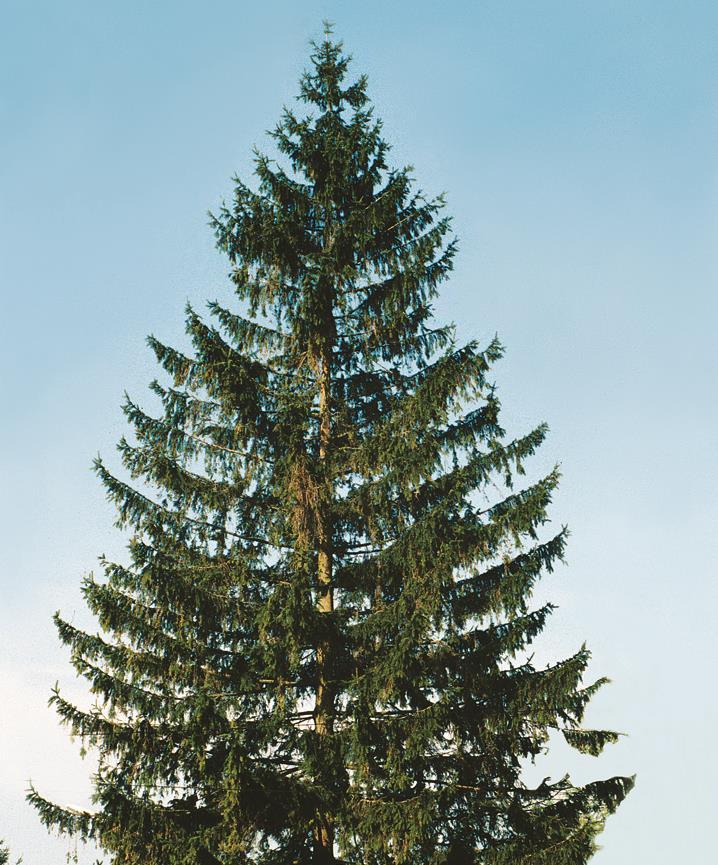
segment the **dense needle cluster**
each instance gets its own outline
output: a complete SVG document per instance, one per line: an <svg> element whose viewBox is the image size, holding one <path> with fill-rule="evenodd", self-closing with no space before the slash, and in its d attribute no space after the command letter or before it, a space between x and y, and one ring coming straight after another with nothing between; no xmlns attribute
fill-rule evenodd
<svg viewBox="0 0 718 865"><path fill-rule="evenodd" d="M587 649L546 668L535 668L526 649L547 621L552 606L530 606L532 586L563 555L565 532L541 537L557 472L521 489L513 483L546 434L543 426L508 442L498 422L499 403L488 377L501 345L455 345L452 328L433 324L432 301L451 268L455 245L441 199L427 199L414 189L409 171L388 168L386 144L367 100L365 78L347 82L348 59L329 35L314 50L299 93L308 115L286 111L272 136L286 167L258 154L256 190L236 180L233 202L212 219L219 247L230 259L238 309L211 303L207 318L188 308L187 327L194 349L189 355L149 339L167 380L151 384L164 409L155 417L128 398L124 408L134 435L119 444L127 475L116 477L98 460L96 470L119 513L119 525L133 528L129 565L104 561L104 579L86 579L83 593L101 631L87 634L57 616L59 634L98 700L85 712L54 693L52 700L63 721L100 754L93 812L80 812L52 804L33 791L30 796L48 827L95 840L115 865L297 865L342 862L357 865L521 865L578 865L589 859L602 824L631 788L625 777L575 787L568 778L531 788L522 781L522 762L544 752L553 730L578 749L596 755L615 733L582 729L583 710L602 681L586 685Z"/></svg>

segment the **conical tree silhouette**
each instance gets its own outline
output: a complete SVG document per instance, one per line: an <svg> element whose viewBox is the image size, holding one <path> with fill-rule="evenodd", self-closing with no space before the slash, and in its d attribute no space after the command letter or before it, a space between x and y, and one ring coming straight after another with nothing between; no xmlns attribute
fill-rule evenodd
<svg viewBox="0 0 718 865"><path fill-rule="evenodd" d="M501 354L500 344L455 346L453 329L433 324L431 301L450 270L456 247L441 199L426 199L414 189L410 171L389 169L386 144L367 100L365 77L347 83L348 58L329 36L314 49L299 92L309 116L286 111L272 136L288 167L256 156L257 191L236 180L233 202L213 220L219 248L228 255L242 314L211 302L212 324L189 308L186 325L195 350L189 356L149 339L170 384L152 383L164 410L155 418L128 399L124 408L135 435L118 445L132 484L95 465L123 525L134 528L129 566L104 561L105 579L85 581L83 594L103 633L86 634L57 616L59 633L99 700L92 712L81 711L56 692L52 699L63 721L99 751L95 811L78 813L30 795L47 825L98 841L114 863L208 865L328 863L453 863L577 865L591 857L595 836L632 785L625 777L575 787L567 778L532 789L522 781L522 761L543 753L554 730L580 750L597 754L616 734L581 728L585 705L602 682L581 684L589 657L586 647L549 668L535 668L524 651L545 625L552 606L529 606L534 582L563 555L566 532L540 539L558 472L520 490L512 484L545 436L544 426L506 442L488 369Z"/></svg>

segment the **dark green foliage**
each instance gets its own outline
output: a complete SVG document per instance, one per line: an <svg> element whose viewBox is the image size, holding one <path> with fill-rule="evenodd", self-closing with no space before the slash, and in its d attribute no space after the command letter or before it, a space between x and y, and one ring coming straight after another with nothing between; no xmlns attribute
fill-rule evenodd
<svg viewBox="0 0 718 865"><path fill-rule="evenodd" d="M9 865L10 861L10 852L8 848L2 840L0 840L0 865ZM21 865L22 861L21 857L15 860L14 865Z"/></svg>
<svg viewBox="0 0 718 865"><path fill-rule="evenodd" d="M455 346L452 328L433 325L431 300L451 269L455 246L441 199L427 199L414 190L409 171L387 168L387 148L367 101L365 78L346 84L347 59L329 37L315 48L299 94L312 111L306 118L286 110L273 138L288 167L257 155L257 192L237 180L233 200L213 221L244 315L212 302L207 320L188 308L186 325L194 350L189 356L149 339L169 382L151 385L164 409L154 418L128 398L124 408L135 435L119 445L127 479L116 478L99 460L95 468L119 514L118 525L133 529L129 566L103 561L105 578L85 580L84 594L102 635L85 634L57 616L59 634L98 699L93 711L80 711L56 692L51 699L64 722L100 753L94 812L77 813L30 794L46 824L97 841L113 862L147 865L283 865L337 861L362 865L465 863L580 865L592 855L595 837L632 784L619 777L577 788L566 778L531 789L522 782L522 762L543 753L553 730L581 751L596 755L616 734L580 728L586 704L602 682L584 685L587 649L545 669L534 666L526 649L548 620L552 606L530 607L533 585L563 554L566 532L541 537L558 472L520 489L513 483L546 434L543 426L514 441L505 441L489 368L501 355L500 344Z"/></svg>

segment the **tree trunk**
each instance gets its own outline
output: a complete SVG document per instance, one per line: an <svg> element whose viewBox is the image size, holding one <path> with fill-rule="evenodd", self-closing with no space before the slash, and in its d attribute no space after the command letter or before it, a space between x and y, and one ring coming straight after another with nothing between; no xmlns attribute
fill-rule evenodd
<svg viewBox="0 0 718 865"><path fill-rule="evenodd" d="M321 736L332 735L334 720L334 696L331 680L331 647L328 641L323 639L317 646L317 675L316 698L314 716L316 733ZM332 558L330 517L327 512L327 502L324 495L319 509L317 574L318 580L317 610L325 615L334 611L334 597L332 585ZM329 349L325 349L319 365L320 384L319 405L319 456L323 475L328 452L331 429L331 404L330 381L331 369ZM333 861L334 830L329 816L325 814L320 818L316 833L318 863L328 863ZM323 485L327 480L323 477Z"/></svg>

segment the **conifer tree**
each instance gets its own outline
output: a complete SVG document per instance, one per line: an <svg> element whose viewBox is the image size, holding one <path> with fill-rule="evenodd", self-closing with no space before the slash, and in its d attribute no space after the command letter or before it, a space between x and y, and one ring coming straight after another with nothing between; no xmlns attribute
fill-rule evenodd
<svg viewBox="0 0 718 865"><path fill-rule="evenodd" d="M587 648L546 668L533 665L527 649L548 620L552 605L531 606L532 587L562 557L567 532L547 533L547 508L559 477L556 470L532 484L514 486L547 431L544 426L507 441L489 371L502 352L500 343L456 345L453 327L435 324L431 304L451 269L456 247L442 198L427 199L415 188L410 169L390 169L387 145L367 99L365 77L349 80L347 55L328 33L314 48L299 90L307 109L286 110L272 135L279 160L257 153L255 188L235 179L234 198L212 220L219 248L230 260L236 308L211 302L207 318L188 307L187 330L194 350L185 354L150 337L149 343L168 377L151 385L163 408L152 415L128 397L124 409L134 433L118 445L127 473L119 477L98 460L95 468L118 512L118 526L132 528L128 565L103 560L104 577L85 579L83 593L100 631L87 634L57 615L59 634L98 700L92 711L81 710L55 691L51 699L65 724L99 753L94 810L77 811L51 803L34 790L29 795L47 826L96 841L115 865L304 865L339 862L361 865L460 865L580 865L593 854L597 833L632 785L622 776L577 787L567 778L531 787L522 780L522 765L546 750L551 734L563 735L578 750L597 755L617 734L582 727L585 706L604 680L586 684Z"/></svg>

